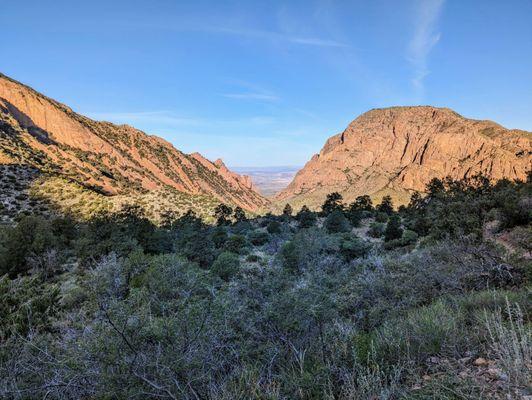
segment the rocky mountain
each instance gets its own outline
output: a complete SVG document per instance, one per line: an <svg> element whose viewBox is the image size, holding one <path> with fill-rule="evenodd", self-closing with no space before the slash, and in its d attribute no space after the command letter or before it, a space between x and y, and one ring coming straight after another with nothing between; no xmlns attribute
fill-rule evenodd
<svg viewBox="0 0 532 400"><path fill-rule="evenodd" d="M295 205L307 204L314 207L322 203L327 193L339 191L347 201L352 201L358 195L368 194L378 201L385 194L391 195L398 204L406 202L413 191L422 191L433 177L442 178L449 176L458 179L481 173L495 180L503 178L524 180L532 165L532 133L520 130L509 130L493 122L468 119L449 109L426 106L411 107L396 107L372 110L360 116L349 125L345 131L328 139L320 153L315 155L295 177L288 187L275 197L280 203L289 202Z"/></svg>
<svg viewBox="0 0 532 400"><path fill-rule="evenodd" d="M218 201L240 206L248 210L255 210L267 204L267 200L256 191L249 177L239 175L227 169L221 160L211 162L198 153L186 154L178 150L161 138L149 135L130 126L92 120L76 113L68 107L37 92L29 87L0 74L0 164L26 165L43 172L58 174L103 195L136 195L169 190L194 196L208 196Z"/></svg>

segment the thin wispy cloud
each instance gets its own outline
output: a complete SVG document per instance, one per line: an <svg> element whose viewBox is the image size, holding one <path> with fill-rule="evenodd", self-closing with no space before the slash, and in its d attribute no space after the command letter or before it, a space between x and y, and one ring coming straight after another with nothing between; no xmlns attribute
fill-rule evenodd
<svg viewBox="0 0 532 400"><path fill-rule="evenodd" d="M440 17L445 0L418 0L415 18L416 25L414 34L409 43L408 50L408 59L414 69L414 75L411 82L420 98L424 95L424 80L429 75L428 60L431 51L441 38L441 33L437 31L438 22Z"/></svg>
<svg viewBox="0 0 532 400"><path fill-rule="evenodd" d="M349 46L348 44L332 40L315 37L309 37L286 34L273 31L261 30L238 29L219 27L204 28L210 32L254 38L273 41L287 42L288 43L307 46L328 47L344 48Z"/></svg>
<svg viewBox="0 0 532 400"><path fill-rule="evenodd" d="M264 101L268 102L272 102L280 100L280 97L270 90L258 85L254 83L236 79L232 79L227 82L231 87L226 93L221 94L222 97L239 100Z"/></svg>
<svg viewBox="0 0 532 400"><path fill-rule="evenodd" d="M274 95L259 93L226 93L221 95L224 97L233 99L248 100L271 101L275 101L279 100L279 97Z"/></svg>

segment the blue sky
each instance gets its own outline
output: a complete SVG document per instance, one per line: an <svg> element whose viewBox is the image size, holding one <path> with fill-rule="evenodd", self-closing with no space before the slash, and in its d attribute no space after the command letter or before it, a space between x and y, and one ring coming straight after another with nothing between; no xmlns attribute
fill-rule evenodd
<svg viewBox="0 0 532 400"><path fill-rule="evenodd" d="M166 139L185 152L199 151L211 159L221 157L231 166L301 165L321 148L326 138L341 131L358 115L372 108L396 105L428 104L449 107L467 117L494 120L510 128L532 129L532 1L469 0L311 1L176 1L164 0L18 1L0 0L0 25L2 29L0 71L93 118L129 124Z"/></svg>

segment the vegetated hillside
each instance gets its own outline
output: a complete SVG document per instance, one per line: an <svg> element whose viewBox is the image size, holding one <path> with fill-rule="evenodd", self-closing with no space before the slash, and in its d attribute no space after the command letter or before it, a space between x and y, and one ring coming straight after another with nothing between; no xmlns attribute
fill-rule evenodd
<svg viewBox="0 0 532 400"><path fill-rule="evenodd" d="M532 133L519 130L509 130L491 121L478 121L465 118L450 109L425 106L413 107L396 107L372 110L360 116L349 125L345 131L330 138L319 153L314 156L296 176L289 186L275 197L282 204L287 201L298 207L304 204L314 207L319 206L329 192L339 192L350 202L360 195L368 194L376 201L386 195L391 195L397 203L404 204L414 191L422 191L432 178L445 178L462 179L480 173L493 180L505 178L512 179L525 179L527 171L532 168Z"/></svg>
<svg viewBox="0 0 532 400"><path fill-rule="evenodd" d="M65 217L20 216L16 225L0 225L0 398L5 399L231 399L386 400L465 399L528 400L530 393L532 335L531 312L532 174L527 181L490 183L486 178L431 180L425 198L415 193L407 206L395 211L390 197L375 206L369 196L361 196L348 205L339 193L330 193L318 213L304 208L296 213L287 205L282 216L268 215L252 219L223 205L216 208L216 226L206 224L191 213L178 218L170 213L157 227L146 218L141 207L132 206L82 222Z"/></svg>
<svg viewBox="0 0 532 400"><path fill-rule="evenodd" d="M86 187L108 195L136 195L153 191L163 191L170 189L189 195L209 196L221 202L237 205L248 210L254 210L268 203L254 188L249 177L238 175L228 170L220 159L213 163L196 153L188 155L181 152L163 139L148 135L127 125L118 126L107 122L97 122L76 113L66 106L44 96L30 88L0 74L0 164L22 164L34 167L41 171L59 174Z"/></svg>

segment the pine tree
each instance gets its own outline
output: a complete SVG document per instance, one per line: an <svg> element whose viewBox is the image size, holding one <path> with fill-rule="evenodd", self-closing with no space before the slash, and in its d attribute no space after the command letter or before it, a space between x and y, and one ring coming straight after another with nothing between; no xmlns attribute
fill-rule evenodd
<svg viewBox="0 0 532 400"><path fill-rule="evenodd" d="M376 207L379 212L383 212L389 215L390 215L394 212L392 198L391 200L391 196L387 195L382 198L382 199L381 203Z"/></svg>
<svg viewBox="0 0 532 400"><path fill-rule="evenodd" d="M217 226L226 225L230 223L230 217L233 212L232 208L228 206L225 204L219 204L215 209L214 211L214 215L217 221Z"/></svg>
<svg viewBox="0 0 532 400"><path fill-rule="evenodd" d="M400 215L395 214L390 217L386 227L384 235L385 237L385 241L387 242L392 240L401 238L403 231L401 227L401 220L399 216Z"/></svg>
<svg viewBox="0 0 532 400"><path fill-rule="evenodd" d="M248 220L244 211L241 207L236 207L233 215L236 222L240 222Z"/></svg>
<svg viewBox="0 0 532 400"><path fill-rule="evenodd" d="M283 216L288 217L292 216L293 210L293 209L291 205L287 203L284 208L283 211Z"/></svg>
<svg viewBox="0 0 532 400"><path fill-rule="evenodd" d="M328 194L326 199L322 206L322 215L326 216L336 210L341 210L343 207L342 200L343 198L341 194L337 192L333 192L333 193Z"/></svg>
<svg viewBox="0 0 532 400"><path fill-rule="evenodd" d="M298 213L296 217L299 222L299 227L302 228L308 228L314 225L317 219L315 213L311 211L310 210L305 204Z"/></svg>
<svg viewBox="0 0 532 400"><path fill-rule="evenodd" d="M361 195L363 196L358 196L355 200L355 202L356 208L362 211L372 211L373 209L373 204L371 199L370 196L366 195Z"/></svg>
<svg viewBox="0 0 532 400"><path fill-rule="evenodd" d="M330 233L336 233L345 232L349 231L351 227L349 223L345 217L342 211L338 210L334 210L334 211L330 213L325 221L325 226Z"/></svg>

